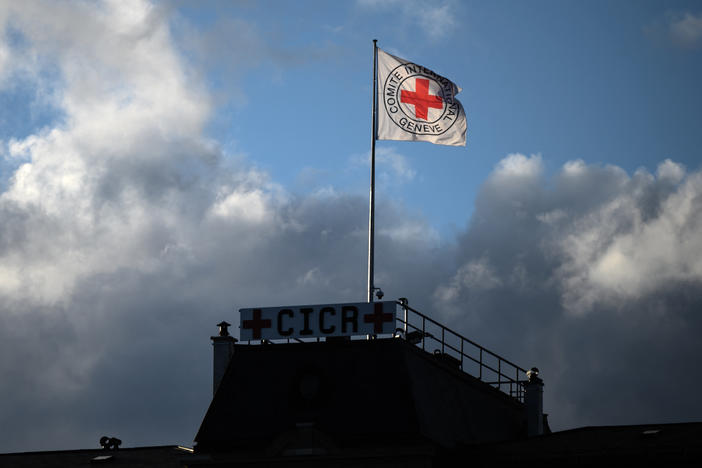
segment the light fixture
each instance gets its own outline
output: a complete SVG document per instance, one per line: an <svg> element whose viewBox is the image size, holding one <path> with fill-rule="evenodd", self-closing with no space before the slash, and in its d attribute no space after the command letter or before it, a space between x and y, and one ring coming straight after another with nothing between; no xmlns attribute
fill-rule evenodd
<svg viewBox="0 0 702 468"><path fill-rule="evenodd" d="M537 382L538 382L539 378L538 379L539 369L535 367L533 367L528 371L526 373L527 378L530 383Z"/></svg>
<svg viewBox="0 0 702 468"><path fill-rule="evenodd" d="M413 331L407 333L405 339L411 344L417 344L421 342L424 337L424 333L420 331Z"/></svg>

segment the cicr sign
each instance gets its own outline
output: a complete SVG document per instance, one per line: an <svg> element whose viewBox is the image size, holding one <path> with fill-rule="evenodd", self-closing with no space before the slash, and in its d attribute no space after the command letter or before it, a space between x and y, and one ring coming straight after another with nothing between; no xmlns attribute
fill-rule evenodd
<svg viewBox="0 0 702 468"><path fill-rule="evenodd" d="M396 303L392 301L369 303L357 303L251 308L240 309L240 341L267 339L304 338L342 336L390 334L395 331L395 315Z"/></svg>

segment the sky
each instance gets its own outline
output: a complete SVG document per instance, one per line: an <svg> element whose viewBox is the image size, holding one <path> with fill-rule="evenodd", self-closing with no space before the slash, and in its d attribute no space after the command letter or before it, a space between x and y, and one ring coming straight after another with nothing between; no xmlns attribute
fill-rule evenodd
<svg viewBox="0 0 702 468"><path fill-rule="evenodd" d="M238 308L365 300L373 38L384 51L428 67L458 84L469 124L465 148L386 140L377 143L376 281L389 299L407 297L411 305L526 369L537 365L545 382L544 405L552 428L702 420L698 358L702 353L702 167L702 4L692 1L499 1L493 2L396 0L321 1L0 1L0 452L96 447L102 435L120 437L126 446L191 443L211 398L211 336L220 320L238 323Z"/></svg>

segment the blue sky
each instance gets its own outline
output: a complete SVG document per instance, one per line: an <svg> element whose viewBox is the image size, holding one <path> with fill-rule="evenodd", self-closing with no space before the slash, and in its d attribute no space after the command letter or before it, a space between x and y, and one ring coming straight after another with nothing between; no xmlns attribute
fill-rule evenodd
<svg viewBox="0 0 702 468"><path fill-rule="evenodd" d="M105 433L118 435L127 445L189 444L211 398L211 336L222 319L238 324L238 308L365 300L371 101L372 39L388 52L430 68L459 84L468 120L467 147L381 141L377 146L376 282L389 298L408 297L412 306L524 367L538 366L546 383L545 404L553 429L593 425L702 420L696 356L702 355L702 172L699 161L702 144L702 6L697 2L543 2L373 1L321 2L39 1L0 3L0 372L12 385L0 385L0 426L14 428L0 440L0 452L91 447Z"/></svg>
<svg viewBox="0 0 702 468"><path fill-rule="evenodd" d="M214 50L228 43L227 34L251 42L250 70L229 70L241 96L219 112L211 130L217 141L228 142L273 175L274 179L296 190L312 190L327 186L360 192L367 189L367 171L352 162L369 150L371 38L378 38L380 46L405 58L430 67L457 82L463 89L461 96L469 119L469 143L465 149L382 141L378 146L399 153L416 175L412 180L397 181L378 195L406 201L444 235L467 222L478 186L507 153L541 154L548 169L554 172L569 160L580 159L592 164L614 164L632 173L641 166L653 171L666 157L697 169L695 150L702 143L699 83L702 71L699 48L678 46L670 37L670 26L694 5L674 2L529 2L461 2L438 4L383 2L322 2L306 5L302 16L296 3L261 3L202 11L182 12L197 22L192 27L205 29L227 20L214 16L228 14L251 21L253 32L242 38L238 32L217 31L223 36L209 44ZM223 87L232 84L220 74L209 79ZM318 178L305 177L301 184L301 173L318 172ZM209 72L216 72L227 66L217 62ZM432 21L425 10L440 10Z"/></svg>
<svg viewBox="0 0 702 468"><path fill-rule="evenodd" d="M555 172L567 161L581 159L590 164L614 164L631 173L642 166L652 171L667 157L692 169L700 167L694 151L702 145L702 97L697 88L702 76L698 35L676 40L674 26L684 21L686 13L695 12L695 2L364 2L320 2L244 2L162 3L172 10L174 39L216 102L206 133L233 155L243 155L290 191L303 193L328 188L357 193L367 192L368 176L361 159L369 151L372 38L378 38L380 47L442 73L463 87L460 97L468 113L469 128L467 148L447 148L396 142L379 142L378 147L402 159L405 177L389 172L377 195L407 204L445 239L467 224L478 187L501 159L510 153L541 154L548 171ZM60 112L22 83L15 83L2 94L0 139L24 136L61 117ZM9 29L8 40L22 43L21 35Z"/></svg>

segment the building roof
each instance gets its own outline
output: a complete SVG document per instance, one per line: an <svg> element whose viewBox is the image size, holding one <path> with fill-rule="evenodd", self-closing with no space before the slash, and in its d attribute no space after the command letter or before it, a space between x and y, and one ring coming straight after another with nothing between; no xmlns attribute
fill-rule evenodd
<svg viewBox="0 0 702 468"><path fill-rule="evenodd" d="M192 449L175 445L162 446L123 448L117 450L91 449L31 452L0 454L0 467L21 467L63 468L104 466L128 466L134 468L182 468L184 462L193 457Z"/></svg>
<svg viewBox="0 0 702 468"><path fill-rule="evenodd" d="M459 460L468 457L473 461L473 466L483 467L544 466L698 466L702 458L702 422L687 423L655 424L615 426L591 426L563 431L532 438L459 448L454 453Z"/></svg>
<svg viewBox="0 0 702 468"><path fill-rule="evenodd" d="M235 451L255 448L271 450L278 444L278 451L287 450L282 439L306 437L300 431L315 431L317 440L327 439L329 446L340 447L350 444L370 447L375 439L385 445L412 440L422 440L448 447L464 443L511 439L525 433L523 404L447 363L438 356L428 353L401 339L377 339L266 345L237 345L226 373L219 386L195 439L197 453Z"/></svg>

